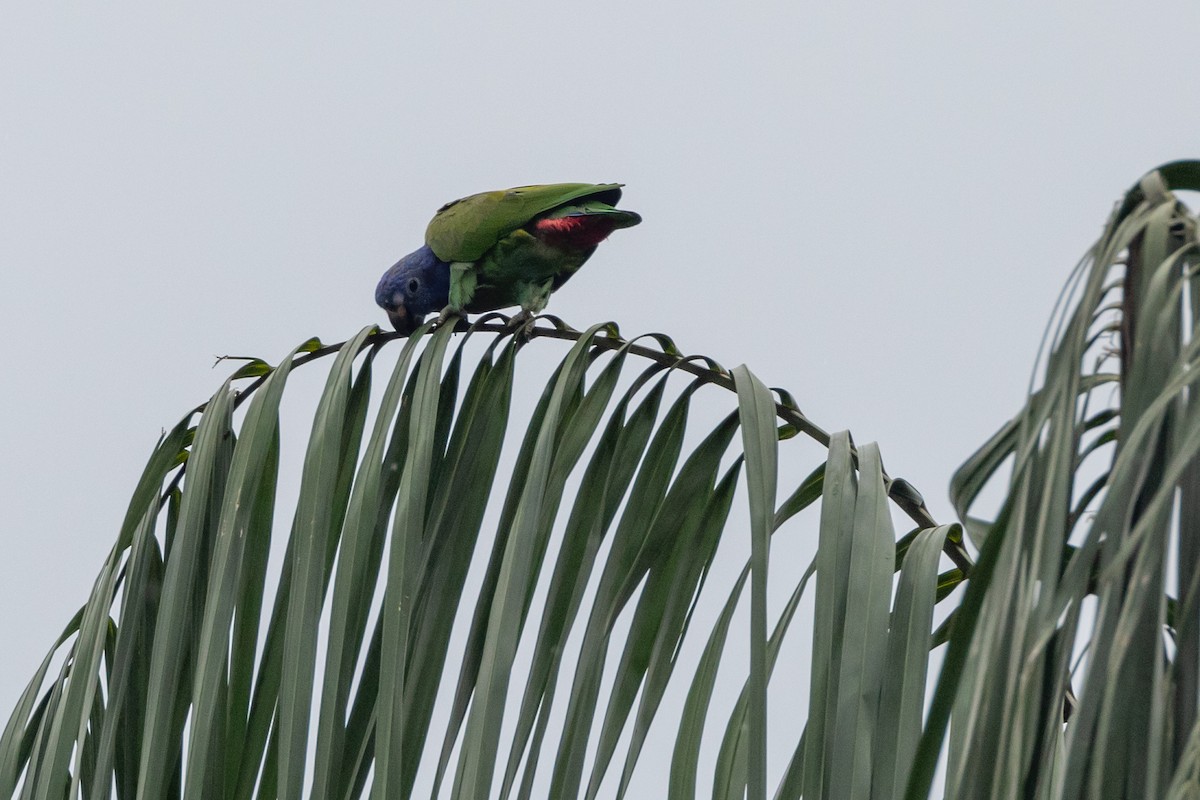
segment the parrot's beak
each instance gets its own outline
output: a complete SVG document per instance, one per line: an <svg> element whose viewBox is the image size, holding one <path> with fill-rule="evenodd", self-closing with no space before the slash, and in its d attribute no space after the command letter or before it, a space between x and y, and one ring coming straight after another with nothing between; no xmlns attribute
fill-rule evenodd
<svg viewBox="0 0 1200 800"><path fill-rule="evenodd" d="M411 316L405 306L401 305L395 309L387 311L390 322L397 332L404 334L410 334L415 330L418 325L418 321Z"/></svg>

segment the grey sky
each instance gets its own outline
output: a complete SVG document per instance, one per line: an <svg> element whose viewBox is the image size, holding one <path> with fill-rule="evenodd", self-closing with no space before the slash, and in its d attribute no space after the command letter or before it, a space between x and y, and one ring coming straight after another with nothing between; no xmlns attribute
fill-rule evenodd
<svg viewBox="0 0 1200 800"><path fill-rule="evenodd" d="M1196 3L925 5L754 3L731 5L615 2L405 6L249 8L244 4L161 5L9 4L0 15L0 336L4 344L4 413L0 415L0 609L0 708L5 714L61 626L84 600L156 436L213 391L226 371L210 369L215 353L260 355L273 361L311 334L336 342L384 316L372 305L373 286L382 270L417 245L430 214L446 199L523 183L618 180L628 184L624 204L645 216L643 226L616 234L549 307L578 327L614 318L626 333L665 331L685 350L753 368L768 384L788 387L815 422L881 443L886 466L924 491L938 519L951 520L944 490L953 468L1018 408L1046 316L1069 269L1098 232L1114 200L1145 170L1167 160L1196 156L1200 117L1188 64L1200 18Z"/></svg>

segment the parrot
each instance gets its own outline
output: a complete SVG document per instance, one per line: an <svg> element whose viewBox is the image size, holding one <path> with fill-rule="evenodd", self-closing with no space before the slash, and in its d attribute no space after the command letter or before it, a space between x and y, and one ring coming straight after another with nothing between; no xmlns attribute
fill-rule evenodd
<svg viewBox="0 0 1200 800"><path fill-rule="evenodd" d="M615 230L640 224L639 214L616 208L623 184L560 183L517 187L471 195L441 206L427 226L424 246L404 257L386 271L376 287L376 301L399 333L412 333L430 312L441 310L440 322L456 315L485 312L513 306L522 307L514 322L527 320L544 309L551 293L560 288L588 259L599 244Z"/></svg>

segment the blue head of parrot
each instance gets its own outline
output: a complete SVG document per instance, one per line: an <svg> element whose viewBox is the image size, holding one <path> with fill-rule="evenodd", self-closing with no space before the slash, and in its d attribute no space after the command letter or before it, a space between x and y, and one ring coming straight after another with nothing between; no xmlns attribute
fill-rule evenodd
<svg viewBox="0 0 1200 800"><path fill-rule="evenodd" d="M378 305L386 311L394 328L400 333L412 333L421 323L428 313L441 310L448 304L449 280L449 268L447 263L439 260L427 245L402 258L384 273L377 286L375 298Z"/></svg>

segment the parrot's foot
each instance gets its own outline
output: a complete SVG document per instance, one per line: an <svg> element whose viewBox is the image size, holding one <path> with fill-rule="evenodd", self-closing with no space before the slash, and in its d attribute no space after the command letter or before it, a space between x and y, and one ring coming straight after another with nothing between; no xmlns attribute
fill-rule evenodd
<svg viewBox="0 0 1200 800"><path fill-rule="evenodd" d="M531 339L536 320L536 315L527 309L523 309L509 319L507 326L513 333L515 339L522 344L528 343Z"/></svg>
<svg viewBox="0 0 1200 800"><path fill-rule="evenodd" d="M466 321L468 316L460 309L448 305L441 311L435 321L435 327L440 328L448 323L451 319L458 318Z"/></svg>

